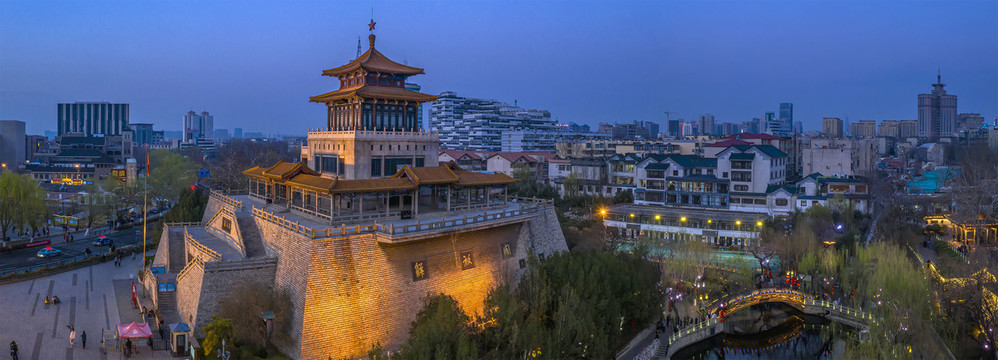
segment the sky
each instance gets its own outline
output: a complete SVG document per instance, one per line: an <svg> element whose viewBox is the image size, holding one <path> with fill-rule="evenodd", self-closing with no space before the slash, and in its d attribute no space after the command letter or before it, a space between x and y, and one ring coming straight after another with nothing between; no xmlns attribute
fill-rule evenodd
<svg viewBox="0 0 998 360"><path fill-rule="evenodd" d="M852 120L916 119L916 94L929 92L939 69L948 92L958 96L958 112L981 112L988 121L998 116L998 1L839 0L835 1L421 1L33 1L0 0L0 118L26 121L29 135L55 129L57 102L102 101L129 103L131 123L154 123L157 129L180 130L183 114L190 110L212 112L216 127L294 136L325 125L325 106L308 102L308 97L337 89L339 83L320 74L355 59L359 37L366 52L372 10L376 23L377 49L392 59L425 69L426 74L409 78L430 94L454 90L461 96L497 99L529 108L549 110L558 122L596 125L601 122L656 121L664 126L668 110L671 117L692 120L704 113L713 114L718 122L742 122L777 110L780 102L793 102L795 120L803 122L805 129L819 129L822 116Z"/></svg>

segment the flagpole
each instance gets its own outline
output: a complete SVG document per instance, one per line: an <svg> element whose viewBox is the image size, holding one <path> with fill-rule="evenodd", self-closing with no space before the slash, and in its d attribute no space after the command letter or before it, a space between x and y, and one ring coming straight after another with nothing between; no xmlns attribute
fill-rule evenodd
<svg viewBox="0 0 998 360"><path fill-rule="evenodd" d="M146 267L146 254L147 232L147 204L148 206L147 196L148 192L147 183L149 175L149 162L148 145L146 145L146 175L144 178L144 190L143 219L143 254L142 258L143 268L144 270Z"/></svg>

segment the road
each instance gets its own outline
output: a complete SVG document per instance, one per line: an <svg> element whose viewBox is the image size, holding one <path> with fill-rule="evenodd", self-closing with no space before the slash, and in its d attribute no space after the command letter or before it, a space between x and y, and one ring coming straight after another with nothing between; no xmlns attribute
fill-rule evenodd
<svg viewBox="0 0 998 360"><path fill-rule="evenodd" d="M9 253L0 254L0 273L15 269L56 263L68 257L85 255L85 249L90 247L94 254L100 254L100 251L107 251L108 247L96 247L91 244L97 235L85 238L77 237L74 242L66 243L59 237L54 238L51 246L62 251L61 255L48 258L38 258L35 254L44 247L35 247L16 250ZM141 227L137 227L102 235L108 236L114 239L116 247L142 243Z"/></svg>

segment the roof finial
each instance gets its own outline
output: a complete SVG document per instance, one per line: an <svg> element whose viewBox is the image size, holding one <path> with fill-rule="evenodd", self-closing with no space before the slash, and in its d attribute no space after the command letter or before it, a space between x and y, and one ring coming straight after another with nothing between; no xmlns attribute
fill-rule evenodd
<svg viewBox="0 0 998 360"><path fill-rule="evenodd" d="M371 20L368 25L369 25L369 30L371 33L369 36L370 48L372 49L374 48L375 40L375 34L374 36L373 32L375 29L376 23L373 19L373 8L372 6L372 11Z"/></svg>
<svg viewBox="0 0 998 360"><path fill-rule="evenodd" d="M937 83L941 84L941 67L937 67Z"/></svg>

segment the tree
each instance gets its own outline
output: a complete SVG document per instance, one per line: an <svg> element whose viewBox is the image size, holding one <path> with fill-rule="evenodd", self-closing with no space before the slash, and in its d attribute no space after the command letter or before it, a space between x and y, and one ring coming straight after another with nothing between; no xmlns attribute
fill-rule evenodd
<svg viewBox="0 0 998 360"><path fill-rule="evenodd" d="M164 216L165 222L197 222L201 221L208 201L208 197L200 187L195 190L187 189L183 190L177 202Z"/></svg>
<svg viewBox="0 0 998 360"><path fill-rule="evenodd" d="M152 195L172 201L179 198L181 194L185 189L189 189L190 185L197 183L197 165L178 153L170 150L162 149L149 150L150 162L150 174L148 180L149 189Z"/></svg>
<svg viewBox="0 0 998 360"><path fill-rule="evenodd" d="M567 175L563 180L564 197L577 197L579 194L582 181L577 173L573 172Z"/></svg>
<svg viewBox="0 0 998 360"><path fill-rule="evenodd" d="M217 359L217 352L221 347L222 341L225 341L227 350L235 348L233 340L235 339L235 332L232 319L216 317L212 316L211 320L203 329L206 335L202 345L205 357L213 359Z"/></svg>
<svg viewBox="0 0 998 360"><path fill-rule="evenodd" d="M398 355L400 359L474 359L479 358L479 352L472 334L469 317L463 312L455 299L447 295L439 294L427 298L424 308L419 312L410 329L409 339L402 346Z"/></svg>
<svg viewBox="0 0 998 360"><path fill-rule="evenodd" d="M10 171L4 171L0 176L0 232L4 243L9 240L8 232L15 226L21 229L45 216L46 210L44 204L44 195L35 182L26 176L20 175Z"/></svg>
<svg viewBox="0 0 998 360"><path fill-rule="evenodd" d="M263 143L241 139L231 141L220 147L213 158L208 163L211 173L209 180L212 185L222 189L235 190L248 188L248 178L241 172L254 166L268 167L280 160L297 162L297 157L293 157L288 154L288 145L284 141Z"/></svg>
<svg viewBox="0 0 998 360"><path fill-rule="evenodd" d="M287 335L291 320L291 302L288 294L256 281L245 280L235 286L233 291L219 301L219 316L230 319L234 328L234 338L239 340L241 344L248 344L259 348L266 347L268 343L267 325L263 319L261 314L266 311L272 312L274 316L270 338L278 338L283 340Z"/></svg>
<svg viewBox="0 0 998 360"><path fill-rule="evenodd" d="M107 205L107 200L109 196L97 185L89 185L85 186L86 192L82 198L83 204L85 211L84 220L88 229L92 228L94 223L98 223L106 218L109 209Z"/></svg>

